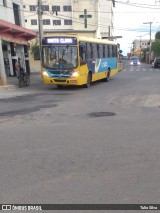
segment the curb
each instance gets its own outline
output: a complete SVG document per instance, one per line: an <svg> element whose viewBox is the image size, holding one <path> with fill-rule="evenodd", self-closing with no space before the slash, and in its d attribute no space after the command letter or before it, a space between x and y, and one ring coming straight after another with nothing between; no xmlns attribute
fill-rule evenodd
<svg viewBox="0 0 160 213"><path fill-rule="evenodd" d="M16 85L9 85L1 86L0 84L0 91L3 90L12 90L17 88Z"/></svg>

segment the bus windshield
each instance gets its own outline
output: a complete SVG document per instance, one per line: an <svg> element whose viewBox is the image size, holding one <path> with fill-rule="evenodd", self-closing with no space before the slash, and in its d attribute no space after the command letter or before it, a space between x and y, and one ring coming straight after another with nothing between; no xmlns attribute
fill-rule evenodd
<svg viewBox="0 0 160 213"><path fill-rule="evenodd" d="M71 46L67 45L61 46L55 45L53 46L43 46L42 51L42 61L43 65L45 68L54 69L72 69L77 67L78 63L78 55L77 46Z"/></svg>

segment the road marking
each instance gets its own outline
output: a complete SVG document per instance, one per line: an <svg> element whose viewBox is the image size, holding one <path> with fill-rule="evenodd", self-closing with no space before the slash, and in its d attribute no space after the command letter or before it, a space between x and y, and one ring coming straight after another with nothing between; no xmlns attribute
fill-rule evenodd
<svg viewBox="0 0 160 213"><path fill-rule="evenodd" d="M135 69L133 68L130 68L122 70L124 72L128 71L131 72L137 72L144 71L142 72L147 71L155 71L153 72L158 71L160 72L160 69L148 68L150 69L142 68Z"/></svg>

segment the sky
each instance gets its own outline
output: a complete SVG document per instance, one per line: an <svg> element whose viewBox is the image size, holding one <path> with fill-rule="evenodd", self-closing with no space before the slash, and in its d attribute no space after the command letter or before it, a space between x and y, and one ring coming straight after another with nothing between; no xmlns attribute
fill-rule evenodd
<svg viewBox="0 0 160 213"><path fill-rule="evenodd" d="M128 51L129 53L132 46L132 42L136 39L140 39L142 40L147 38L149 42L150 36L150 24L147 22L152 22L151 27L151 38L154 39L155 37L155 33L160 30L160 0L116 0L114 11L114 36L123 36L121 37L123 38L115 40L119 43L124 55L128 55L127 54ZM149 24L144 24L144 23L148 23Z"/></svg>

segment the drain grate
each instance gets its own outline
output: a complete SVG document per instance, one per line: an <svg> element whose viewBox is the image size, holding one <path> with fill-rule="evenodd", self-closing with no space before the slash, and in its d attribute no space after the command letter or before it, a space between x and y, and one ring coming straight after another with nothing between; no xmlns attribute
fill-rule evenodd
<svg viewBox="0 0 160 213"><path fill-rule="evenodd" d="M114 116L117 114L113 112L91 112L93 113L89 113L88 116L91 117L101 117Z"/></svg>

